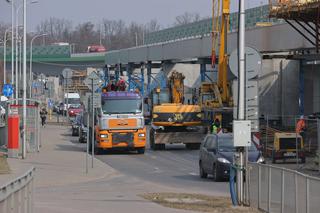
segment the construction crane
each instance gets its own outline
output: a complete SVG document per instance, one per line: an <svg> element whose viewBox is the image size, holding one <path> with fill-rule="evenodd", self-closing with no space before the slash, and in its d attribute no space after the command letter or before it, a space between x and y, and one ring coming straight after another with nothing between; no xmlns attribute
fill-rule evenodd
<svg viewBox="0 0 320 213"><path fill-rule="evenodd" d="M213 7L212 11L213 13L212 18L212 22L213 26L212 27L213 31L212 42L212 57L215 61L216 55L216 48L219 47L218 72L218 84L219 90L221 94L221 98L224 105L230 105L230 91L227 78L228 65L227 44L227 38L229 26L230 12L230 0L213 0ZM221 15L221 20L219 19ZM216 64L211 64L214 66Z"/></svg>
<svg viewBox="0 0 320 213"><path fill-rule="evenodd" d="M229 26L230 12L230 0L212 0L212 56L211 54L212 62L212 67L218 70L218 82L203 82L201 86L200 93L200 104L205 116L204 120L213 120L217 117L224 124L223 114L226 114L229 121L232 117L233 100L227 74L228 70L227 38ZM220 49L217 55L216 50ZM230 123L227 120L226 123ZM218 61L216 60L218 57Z"/></svg>

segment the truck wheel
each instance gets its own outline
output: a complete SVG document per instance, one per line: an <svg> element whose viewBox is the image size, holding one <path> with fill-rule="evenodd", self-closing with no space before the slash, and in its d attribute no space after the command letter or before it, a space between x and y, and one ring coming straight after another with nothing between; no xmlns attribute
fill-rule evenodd
<svg viewBox="0 0 320 213"><path fill-rule="evenodd" d="M189 144L185 144L187 149L194 150L196 150L200 148L200 144L196 143L191 143Z"/></svg>
<svg viewBox="0 0 320 213"><path fill-rule="evenodd" d="M275 157L272 157L272 163L275 164L276 164L276 160Z"/></svg>
<svg viewBox="0 0 320 213"><path fill-rule="evenodd" d="M95 147L95 148L94 152L95 150L95 155L100 155L104 152L103 151L101 148Z"/></svg>
<svg viewBox="0 0 320 213"><path fill-rule="evenodd" d="M154 135L154 131L151 127L149 134L149 141L150 147L152 150L156 150L155 140Z"/></svg>
<svg viewBox="0 0 320 213"><path fill-rule="evenodd" d="M302 158L301 159L301 163L304 164L306 163L306 158L304 157Z"/></svg>
<svg viewBox="0 0 320 213"><path fill-rule="evenodd" d="M138 148L137 151L138 154L144 154L145 152L145 148Z"/></svg>
<svg viewBox="0 0 320 213"><path fill-rule="evenodd" d="M156 144L156 149L159 150L165 150L165 144Z"/></svg>
<svg viewBox="0 0 320 213"><path fill-rule="evenodd" d="M199 170L200 178L204 178L202 179L207 178L208 175L204 170L202 166L202 162L200 160L199 165Z"/></svg>
<svg viewBox="0 0 320 213"><path fill-rule="evenodd" d="M218 182L222 180L221 174L219 174L219 172L218 168L216 164L213 165L213 171L212 169L213 173L212 171L213 178L215 182Z"/></svg>

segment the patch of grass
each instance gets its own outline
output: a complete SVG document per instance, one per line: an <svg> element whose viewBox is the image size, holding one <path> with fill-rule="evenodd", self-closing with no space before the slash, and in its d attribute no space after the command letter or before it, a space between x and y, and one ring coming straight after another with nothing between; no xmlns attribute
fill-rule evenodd
<svg viewBox="0 0 320 213"><path fill-rule="evenodd" d="M231 202L230 198L226 197L218 197L203 195L195 194L173 193L150 193L141 195L140 196L144 198L151 201L166 207L178 209L197 211L201 212L224 213L260 213L260 211L256 209L252 208L242 207L234 207Z"/></svg>

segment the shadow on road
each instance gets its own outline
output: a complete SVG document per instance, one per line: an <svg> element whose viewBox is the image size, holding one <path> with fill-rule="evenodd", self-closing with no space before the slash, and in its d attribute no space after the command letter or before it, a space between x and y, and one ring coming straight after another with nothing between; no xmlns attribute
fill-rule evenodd
<svg viewBox="0 0 320 213"><path fill-rule="evenodd" d="M55 150L64 151L72 151L81 152L85 152L84 148L82 147L80 147L72 145L64 145L58 144L55 149Z"/></svg>

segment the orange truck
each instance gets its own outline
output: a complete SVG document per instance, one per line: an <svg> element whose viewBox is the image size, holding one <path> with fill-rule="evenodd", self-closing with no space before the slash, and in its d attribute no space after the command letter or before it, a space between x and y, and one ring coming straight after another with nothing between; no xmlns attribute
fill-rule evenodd
<svg viewBox="0 0 320 213"><path fill-rule="evenodd" d="M101 108L96 109L95 128L95 151L98 153L104 150L117 149L123 150L136 151L142 155L145 151L147 137L146 136L146 128L144 123L143 110L143 99L140 93L120 91L114 91L112 92L106 92L101 94Z"/></svg>

